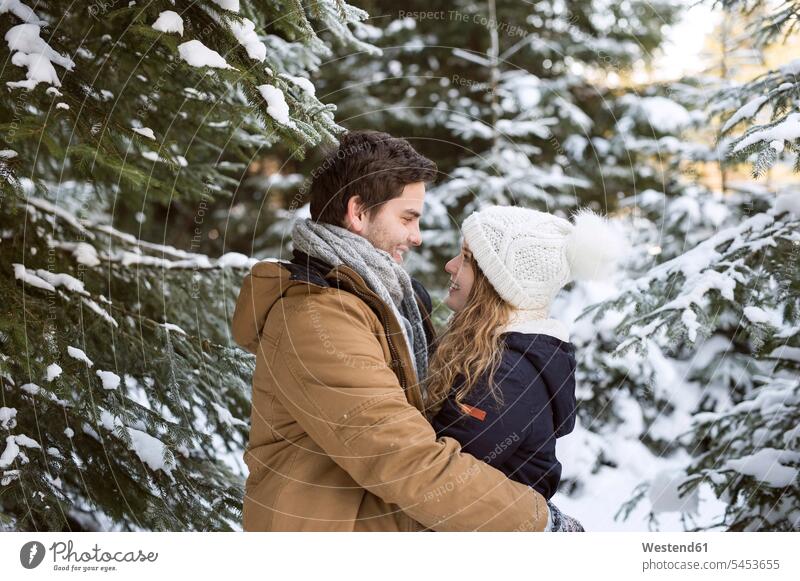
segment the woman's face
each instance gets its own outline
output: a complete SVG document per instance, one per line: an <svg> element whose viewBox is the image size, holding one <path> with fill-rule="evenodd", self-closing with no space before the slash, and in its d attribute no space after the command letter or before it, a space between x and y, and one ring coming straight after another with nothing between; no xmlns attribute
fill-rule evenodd
<svg viewBox="0 0 800 581"><path fill-rule="evenodd" d="M449 292L444 304L454 311L459 312L465 308L472 287L475 279L475 272L473 268L473 258L466 243L462 241L461 251L459 255L450 260L445 266L445 270L450 276L450 283Z"/></svg>

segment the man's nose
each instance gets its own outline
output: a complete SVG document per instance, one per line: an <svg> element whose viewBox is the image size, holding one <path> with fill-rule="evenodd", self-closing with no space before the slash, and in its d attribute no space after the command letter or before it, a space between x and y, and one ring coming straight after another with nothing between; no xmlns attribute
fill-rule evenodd
<svg viewBox="0 0 800 581"><path fill-rule="evenodd" d="M419 246L422 242L420 229L418 223L414 228L409 239L409 243L415 246Z"/></svg>

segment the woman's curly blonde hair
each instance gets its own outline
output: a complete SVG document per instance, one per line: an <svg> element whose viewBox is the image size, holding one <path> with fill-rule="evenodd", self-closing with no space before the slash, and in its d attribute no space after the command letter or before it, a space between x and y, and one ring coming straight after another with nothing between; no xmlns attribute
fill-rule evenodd
<svg viewBox="0 0 800 581"><path fill-rule="evenodd" d="M493 378L502 356L502 340L497 330L509 320L513 307L500 297L471 255L468 259L476 275L464 309L453 315L447 328L435 343L436 350L430 362L426 383L426 409L429 417L433 417L440 409L459 376L464 380L455 393L455 401L458 406L476 385L479 378L488 371L488 387L493 397L500 403L502 394L494 387Z"/></svg>

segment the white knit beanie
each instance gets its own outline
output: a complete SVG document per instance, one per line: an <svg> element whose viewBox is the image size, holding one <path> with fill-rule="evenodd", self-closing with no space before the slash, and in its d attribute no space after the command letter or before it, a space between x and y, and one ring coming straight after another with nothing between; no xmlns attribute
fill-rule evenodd
<svg viewBox="0 0 800 581"><path fill-rule="evenodd" d="M612 273L624 247L624 240L602 217L587 210L579 211L575 217L575 224L551 214L520 207L493 206L471 214L464 222L462 228L463 237L479 266L499 295L517 309L539 311L546 317L555 294L571 280L604 278Z"/></svg>

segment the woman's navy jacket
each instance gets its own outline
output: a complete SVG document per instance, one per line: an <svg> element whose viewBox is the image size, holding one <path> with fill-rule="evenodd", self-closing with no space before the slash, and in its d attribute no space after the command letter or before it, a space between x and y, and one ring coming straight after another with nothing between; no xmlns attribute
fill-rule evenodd
<svg viewBox="0 0 800 581"><path fill-rule="evenodd" d="M556 439L574 430L576 405L575 388L575 361L573 345L548 335L511 332L504 335L505 344L501 362L494 376L495 389L502 393L502 403L498 404L487 388L487 374L481 377L478 383L462 402L466 406L460 409L455 405L454 392L464 380L459 379L432 423L438 437L448 436L460 441L463 450L499 469L512 479L531 486L548 499L556 492L561 476L561 465L556 458Z"/></svg>

